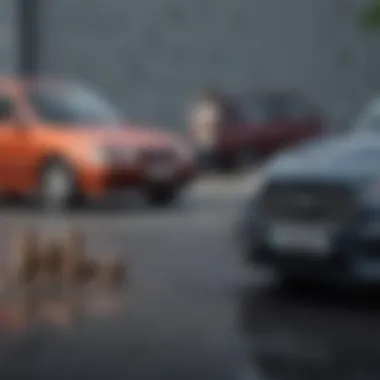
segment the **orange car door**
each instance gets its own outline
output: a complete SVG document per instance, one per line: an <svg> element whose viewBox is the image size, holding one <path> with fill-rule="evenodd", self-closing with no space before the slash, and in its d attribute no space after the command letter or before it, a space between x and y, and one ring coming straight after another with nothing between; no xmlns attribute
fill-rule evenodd
<svg viewBox="0 0 380 380"><path fill-rule="evenodd" d="M0 93L0 187L1 191L5 191L9 190L12 185L13 179L13 175L11 167L11 153L10 155L11 140L13 139L14 129L14 123L12 115L14 111L14 106L15 104L9 96L4 94Z"/></svg>
<svg viewBox="0 0 380 380"><path fill-rule="evenodd" d="M29 191L33 182L33 167L35 152L32 142L32 132L24 122L21 123L19 117L19 105L16 100L8 96L0 95L0 188L6 191L14 191L18 193L25 193Z"/></svg>

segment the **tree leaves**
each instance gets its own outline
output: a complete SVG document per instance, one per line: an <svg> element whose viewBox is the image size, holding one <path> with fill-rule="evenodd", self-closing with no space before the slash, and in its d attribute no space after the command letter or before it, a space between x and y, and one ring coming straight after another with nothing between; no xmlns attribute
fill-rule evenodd
<svg viewBox="0 0 380 380"><path fill-rule="evenodd" d="M361 11L359 22L362 27L373 30L374 29L380 29L380 0L372 0L371 4L363 9L362 13Z"/></svg>

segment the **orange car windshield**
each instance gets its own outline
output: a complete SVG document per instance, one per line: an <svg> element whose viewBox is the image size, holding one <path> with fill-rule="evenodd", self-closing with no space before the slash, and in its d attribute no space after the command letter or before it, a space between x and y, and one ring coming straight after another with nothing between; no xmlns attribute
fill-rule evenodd
<svg viewBox="0 0 380 380"><path fill-rule="evenodd" d="M55 86L47 85L36 85L29 87L26 91L26 97L29 103L38 117L45 122L65 125L65 127L76 126L96 128L116 128L121 124L122 119L116 108L105 99L94 92L80 86L66 85Z"/></svg>

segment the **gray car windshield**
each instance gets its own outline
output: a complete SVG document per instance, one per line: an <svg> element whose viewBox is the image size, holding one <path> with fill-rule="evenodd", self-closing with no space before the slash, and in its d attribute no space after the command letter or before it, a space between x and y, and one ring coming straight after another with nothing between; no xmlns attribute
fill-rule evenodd
<svg viewBox="0 0 380 380"><path fill-rule="evenodd" d="M120 124L122 120L117 109L105 99L94 92L80 86L66 85L40 85L36 86L31 86L27 91L26 97L36 113L38 117L47 122L61 124L65 124L66 126L75 125L90 126L95 128L100 126L103 128Z"/></svg>
<svg viewBox="0 0 380 380"><path fill-rule="evenodd" d="M375 131L380 132L380 99L375 99L369 104L359 116L355 126L355 130L359 132L366 131Z"/></svg>

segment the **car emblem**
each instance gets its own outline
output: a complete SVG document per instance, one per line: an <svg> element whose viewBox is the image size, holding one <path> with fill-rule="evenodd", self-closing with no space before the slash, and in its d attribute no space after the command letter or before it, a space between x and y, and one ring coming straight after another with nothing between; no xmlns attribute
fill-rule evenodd
<svg viewBox="0 0 380 380"><path fill-rule="evenodd" d="M313 203L313 197L309 195L305 194L303 194L299 196L297 200L297 205L303 208L305 208L310 207Z"/></svg>

